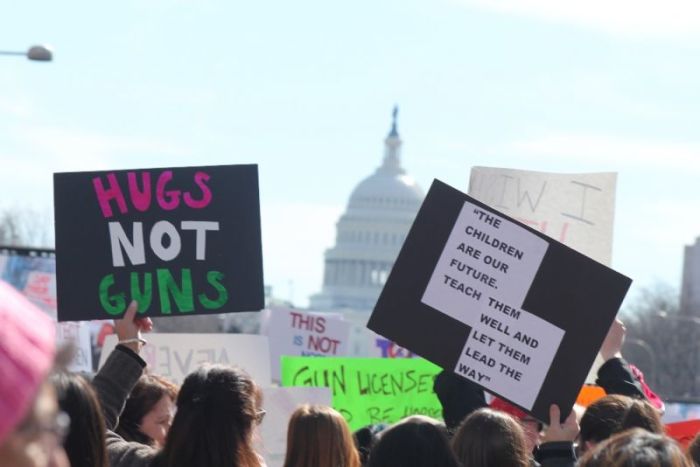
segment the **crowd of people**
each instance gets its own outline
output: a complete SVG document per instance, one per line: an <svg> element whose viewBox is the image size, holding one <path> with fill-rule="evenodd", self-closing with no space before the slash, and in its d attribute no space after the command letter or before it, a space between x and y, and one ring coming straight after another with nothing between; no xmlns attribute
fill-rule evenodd
<svg viewBox="0 0 700 467"><path fill-rule="evenodd" d="M261 388L241 369L220 365L204 365L187 376L180 387L162 378L145 372L146 362L139 356L145 342L141 336L153 327L149 318L137 318L136 303L132 303L123 318L114 322L119 343L93 378L62 371L64 356L55 350L54 323L10 286L0 281L0 467L194 467L216 466L263 467L266 461L255 449L256 430L266 414ZM551 406L546 425L498 397L489 401L481 388L445 370L435 379L434 390L443 406L443 422L424 416L410 416L390 426L369 426L352 433L342 415L329 406L300 405L289 419L284 467L541 467L596 466L685 467L700 466L700 442L697 437L687 450L666 435L660 416L664 406L620 355L625 327L615 322L600 350L605 362L598 372L598 383L609 394L582 410Z"/></svg>

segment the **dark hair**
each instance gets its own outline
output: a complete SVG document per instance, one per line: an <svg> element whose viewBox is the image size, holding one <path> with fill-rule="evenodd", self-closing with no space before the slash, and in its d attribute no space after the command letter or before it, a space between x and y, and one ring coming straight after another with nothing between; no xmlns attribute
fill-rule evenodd
<svg viewBox="0 0 700 467"><path fill-rule="evenodd" d="M82 376L63 372L52 375L51 380L56 392L60 409L70 417L70 430L64 442L64 447L72 467L108 467L108 462L105 441L105 423L98 399L91 385Z"/></svg>
<svg viewBox="0 0 700 467"><path fill-rule="evenodd" d="M291 416L288 427L287 444L287 450L283 467L360 467L360 459L347 423L341 414L330 407L317 405L301 405Z"/></svg>
<svg viewBox="0 0 700 467"><path fill-rule="evenodd" d="M119 419L119 423L115 431L118 434L127 441L134 441L143 444L153 445L155 441L141 431L140 427L144 418L164 396L168 396L173 402L177 400L178 388L175 384L163 377L156 375L148 374L150 375L143 375L138 381L126 402L125 407Z"/></svg>
<svg viewBox="0 0 700 467"><path fill-rule="evenodd" d="M367 425L359 429L354 432L353 435L354 442L360 458L360 462L362 466L368 465L370 453L377 441L380 433L387 427L383 424Z"/></svg>
<svg viewBox="0 0 700 467"><path fill-rule="evenodd" d="M608 395L596 401L587 408L580 422L580 434L581 446L585 449L585 442L598 443L623 430L636 427L641 428L653 433L663 434L664 429L658 413L647 401L620 395Z"/></svg>
<svg viewBox="0 0 700 467"><path fill-rule="evenodd" d="M154 462L153 466L182 467L202 466L213 467L257 467L261 463L252 447L252 435L255 422L259 419L260 391L249 375L240 369L221 365L204 365L186 377L180 389L177 401L177 411L164 447Z"/></svg>
<svg viewBox="0 0 700 467"><path fill-rule="evenodd" d="M406 419L383 432L371 452L369 462L369 467L458 467L459 465L450 447L445 427L423 417L415 416Z"/></svg>
<svg viewBox="0 0 700 467"><path fill-rule="evenodd" d="M639 399L631 399L631 402L620 424L618 431L623 431L632 428L641 428L651 433L660 434L665 434L665 429L659 413L649 402Z"/></svg>
<svg viewBox="0 0 700 467"><path fill-rule="evenodd" d="M640 428L634 428L615 435L587 452L579 462L578 467L692 467L691 461L687 459L676 442L664 435L652 433Z"/></svg>
<svg viewBox="0 0 700 467"><path fill-rule="evenodd" d="M530 466L530 458L526 444L524 432L519 422L506 413L490 409L484 408L471 413L461 424L452 439L452 447L459 461L463 467L497 467L501 466L526 467Z"/></svg>
<svg viewBox="0 0 700 467"><path fill-rule="evenodd" d="M459 376L451 371L444 370L438 374L434 382L433 389L439 400L442 407L442 413L448 432L452 433L457 428L464 418L475 410L479 408L487 406L483 390L471 381Z"/></svg>

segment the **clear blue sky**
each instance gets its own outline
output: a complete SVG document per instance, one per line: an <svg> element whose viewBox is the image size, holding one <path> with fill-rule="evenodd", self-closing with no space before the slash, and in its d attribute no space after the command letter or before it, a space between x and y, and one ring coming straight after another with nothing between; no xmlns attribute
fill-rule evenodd
<svg viewBox="0 0 700 467"><path fill-rule="evenodd" d="M478 165L561 172L619 171L612 266L635 280L635 288L660 280L679 285L683 247L700 234L700 132L700 8L693 1L672 0L645 7L628 0L579 2L578 6L558 0L435 0L248 2L217 0L139 0L111 3L80 1L48 2L28 0L6 4L0 17L0 50L22 50L34 43L49 43L55 48L55 62L47 64L0 56L0 207L27 207L50 214L52 203L51 172L60 171L257 162L260 166L266 283L273 284L276 294L302 304L321 286L322 252L334 242L334 227L353 186L378 166L393 104L401 105L399 128L404 141L404 165L426 190L434 177L466 190L470 167Z"/></svg>

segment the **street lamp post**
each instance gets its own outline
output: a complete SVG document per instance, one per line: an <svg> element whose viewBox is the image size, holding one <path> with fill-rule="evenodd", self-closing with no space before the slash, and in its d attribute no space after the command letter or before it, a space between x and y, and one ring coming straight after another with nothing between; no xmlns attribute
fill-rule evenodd
<svg viewBox="0 0 700 467"><path fill-rule="evenodd" d="M38 61L51 61L53 58L53 54L51 49L45 46L41 45L36 45L31 47L26 51L22 52L18 51L0 51L0 55L21 56L26 56L29 60Z"/></svg>

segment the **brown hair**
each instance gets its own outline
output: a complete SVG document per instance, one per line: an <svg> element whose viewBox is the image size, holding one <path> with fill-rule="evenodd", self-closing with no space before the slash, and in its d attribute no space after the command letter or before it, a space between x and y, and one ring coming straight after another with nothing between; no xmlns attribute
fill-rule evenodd
<svg viewBox="0 0 700 467"><path fill-rule="evenodd" d="M340 413L330 407L306 404L296 409L289 421L287 437L287 449L284 467L360 467L360 461L351 433L346 422Z"/></svg>
<svg viewBox="0 0 700 467"><path fill-rule="evenodd" d="M652 433L640 428L634 428L615 435L587 452L580 461L577 467L692 467L691 461L687 459L676 442L664 435Z"/></svg>
<svg viewBox="0 0 700 467"><path fill-rule="evenodd" d="M519 422L506 413L486 408L482 408L468 415L460 425L452 439L452 448L463 467L496 467L500 466L529 467L530 459L523 430Z"/></svg>
<svg viewBox="0 0 700 467"><path fill-rule="evenodd" d="M581 445L585 449L585 442L599 443L612 435L630 428L642 428L652 433L663 434L664 428L656 409L647 402L643 400L620 395L608 395L596 401L587 408L580 422L580 435Z"/></svg>
<svg viewBox="0 0 700 467"><path fill-rule="evenodd" d="M143 419L163 397L168 396L174 404L178 395L179 387L162 376L151 374L141 376L138 381L126 402L125 407L119 419L119 424L115 431L127 441L134 441L143 444L153 445L154 441L148 436L142 432L140 428Z"/></svg>
<svg viewBox="0 0 700 467"><path fill-rule="evenodd" d="M187 376L181 386L177 401L177 411L165 444L152 465L160 467L223 466L250 467L259 467L262 463L253 448L253 429L260 416L261 391L246 372L241 369L217 364L205 364Z"/></svg>
<svg viewBox="0 0 700 467"><path fill-rule="evenodd" d="M58 372L51 377L51 381L56 392L59 406L70 418L70 430L64 442L64 447L72 467L108 467L108 461L105 440L106 429L102 409L96 394L90 383L81 376L65 372Z"/></svg>

